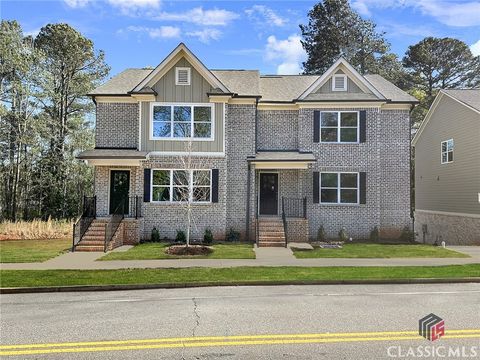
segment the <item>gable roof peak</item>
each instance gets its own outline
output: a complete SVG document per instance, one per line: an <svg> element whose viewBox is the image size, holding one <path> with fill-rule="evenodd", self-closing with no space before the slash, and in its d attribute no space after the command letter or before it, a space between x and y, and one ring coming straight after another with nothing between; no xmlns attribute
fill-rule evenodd
<svg viewBox="0 0 480 360"><path fill-rule="evenodd" d="M171 63L179 54L183 55L192 65L214 88L218 88L225 92L229 92L228 88L206 67L184 43L180 42L164 60L151 71L132 91L136 92L147 86L152 86L157 77L162 75L173 66Z"/></svg>

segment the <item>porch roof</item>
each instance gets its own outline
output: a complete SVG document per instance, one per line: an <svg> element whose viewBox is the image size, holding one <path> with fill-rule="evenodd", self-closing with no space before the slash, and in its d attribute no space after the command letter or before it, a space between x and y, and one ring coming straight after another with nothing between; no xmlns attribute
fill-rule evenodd
<svg viewBox="0 0 480 360"><path fill-rule="evenodd" d="M87 161L93 165L124 165L139 166L141 160L145 160L147 156L147 152L138 151L134 149L94 149L92 150L87 150L80 153L77 157L78 159Z"/></svg>
<svg viewBox="0 0 480 360"><path fill-rule="evenodd" d="M255 156L248 156L246 160L255 165L255 169L307 169L309 164L316 162L316 159L311 152L289 151L258 151Z"/></svg>

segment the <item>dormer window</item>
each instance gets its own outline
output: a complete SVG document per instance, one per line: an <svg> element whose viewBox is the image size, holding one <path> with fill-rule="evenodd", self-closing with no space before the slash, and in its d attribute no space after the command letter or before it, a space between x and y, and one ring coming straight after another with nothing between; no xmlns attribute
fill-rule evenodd
<svg viewBox="0 0 480 360"><path fill-rule="evenodd" d="M176 85L190 85L191 73L191 69L187 67L176 67L175 70L176 81Z"/></svg>
<svg viewBox="0 0 480 360"><path fill-rule="evenodd" d="M333 76L332 81L332 91L347 91L347 76L343 74L337 74Z"/></svg>

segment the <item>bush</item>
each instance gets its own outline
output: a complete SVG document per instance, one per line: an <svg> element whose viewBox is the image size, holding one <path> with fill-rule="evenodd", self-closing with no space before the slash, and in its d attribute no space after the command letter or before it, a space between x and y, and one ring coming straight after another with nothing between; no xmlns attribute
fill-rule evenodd
<svg viewBox="0 0 480 360"><path fill-rule="evenodd" d="M321 225L318 230L317 235L317 241L322 242L326 242L327 240L325 230L323 226L324 225Z"/></svg>
<svg viewBox="0 0 480 360"><path fill-rule="evenodd" d="M230 242L238 242L240 239L240 233L232 228L231 227L227 235L226 240Z"/></svg>
<svg viewBox="0 0 480 360"><path fill-rule="evenodd" d="M377 226L376 225L370 233L370 241L374 242L378 242L379 240L379 230Z"/></svg>
<svg viewBox="0 0 480 360"><path fill-rule="evenodd" d="M401 236L400 234L399 240L407 242L413 242L414 240L414 232L407 226L405 226L402 231Z"/></svg>
<svg viewBox="0 0 480 360"><path fill-rule="evenodd" d="M186 235L184 231L182 230L177 230L176 241L177 242L182 243L186 243Z"/></svg>
<svg viewBox="0 0 480 360"><path fill-rule="evenodd" d="M338 234L339 240L342 241L347 242L345 241L349 240L349 238L348 234L345 228L343 227L342 227Z"/></svg>
<svg viewBox="0 0 480 360"><path fill-rule="evenodd" d="M213 241L213 235L210 229L206 229L204 234L203 241L204 244L211 244Z"/></svg>
<svg viewBox="0 0 480 360"><path fill-rule="evenodd" d="M155 227L154 226L151 232L151 242L160 242L160 235L158 229Z"/></svg>

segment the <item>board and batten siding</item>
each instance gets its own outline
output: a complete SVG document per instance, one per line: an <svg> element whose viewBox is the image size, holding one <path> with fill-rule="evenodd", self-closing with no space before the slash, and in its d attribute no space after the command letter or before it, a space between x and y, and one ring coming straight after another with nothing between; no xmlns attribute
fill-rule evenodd
<svg viewBox="0 0 480 360"><path fill-rule="evenodd" d="M478 197L480 192L480 114L472 110L444 94L415 145L415 209L424 210L476 214L480 214L480 205ZM454 139L454 162L446 164L441 164L441 142L449 139Z"/></svg>
<svg viewBox="0 0 480 360"><path fill-rule="evenodd" d="M203 77L185 58L181 58L172 68L153 85L153 89L157 92L156 102L169 103L203 103L210 104L207 93L213 91L212 87ZM168 152L181 152L185 151L186 141L169 139L167 140L150 140L151 124L151 102L141 102L141 151ZM193 152L224 152L224 128L223 124L224 118L223 104L216 103L213 108L214 114L214 140L203 141L199 140L193 140ZM191 69L191 74L190 85L175 85L175 67L187 67Z"/></svg>

